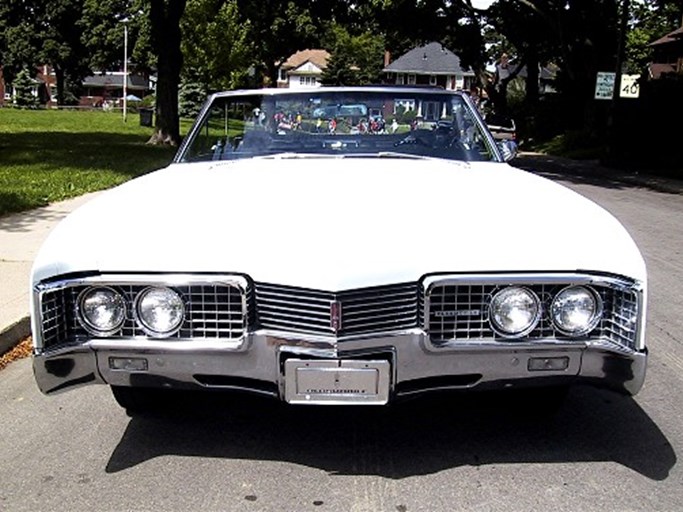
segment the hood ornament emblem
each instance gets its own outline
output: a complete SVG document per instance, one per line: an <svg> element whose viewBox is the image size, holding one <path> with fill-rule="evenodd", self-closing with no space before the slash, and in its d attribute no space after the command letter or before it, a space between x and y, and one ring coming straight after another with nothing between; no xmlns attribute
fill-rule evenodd
<svg viewBox="0 0 683 512"><path fill-rule="evenodd" d="M334 334L337 334L341 330L342 326L342 305L340 301L332 301L330 304L330 326Z"/></svg>

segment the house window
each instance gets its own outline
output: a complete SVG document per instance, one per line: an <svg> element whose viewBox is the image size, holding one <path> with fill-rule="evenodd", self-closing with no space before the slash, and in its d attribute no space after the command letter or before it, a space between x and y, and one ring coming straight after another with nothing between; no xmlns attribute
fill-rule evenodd
<svg viewBox="0 0 683 512"><path fill-rule="evenodd" d="M416 75L414 74L409 74L408 77L408 84L411 85L415 85L416 83Z"/></svg>
<svg viewBox="0 0 683 512"><path fill-rule="evenodd" d="M436 75L430 75L429 80L429 84L432 86L436 86L437 84L437 79Z"/></svg>
<svg viewBox="0 0 683 512"><path fill-rule="evenodd" d="M441 102L425 101L422 106L422 113L426 121L437 121L441 114Z"/></svg>
<svg viewBox="0 0 683 512"><path fill-rule="evenodd" d="M396 84L399 85L404 85L404 75L400 73L396 75Z"/></svg>
<svg viewBox="0 0 683 512"><path fill-rule="evenodd" d="M287 71L281 68L278 71L278 81L283 82L287 81Z"/></svg>
<svg viewBox="0 0 683 512"><path fill-rule="evenodd" d="M300 86L312 87L317 85L317 81L315 77L313 76L300 76L298 77L299 81L298 82Z"/></svg>

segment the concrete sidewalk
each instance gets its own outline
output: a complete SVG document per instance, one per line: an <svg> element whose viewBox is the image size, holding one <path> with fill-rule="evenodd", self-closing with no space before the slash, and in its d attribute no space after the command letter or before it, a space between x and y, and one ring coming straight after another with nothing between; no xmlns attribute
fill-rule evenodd
<svg viewBox="0 0 683 512"><path fill-rule="evenodd" d="M0 217L0 355L30 333L30 326L28 317L29 305L29 279L32 263L41 245L55 225L73 210L96 196L100 192L95 192L44 207L3 217Z"/></svg>

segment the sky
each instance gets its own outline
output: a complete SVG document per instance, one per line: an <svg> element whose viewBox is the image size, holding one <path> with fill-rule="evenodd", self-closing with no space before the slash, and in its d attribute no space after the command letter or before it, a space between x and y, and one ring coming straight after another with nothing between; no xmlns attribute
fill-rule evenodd
<svg viewBox="0 0 683 512"><path fill-rule="evenodd" d="M472 0L472 6L476 8L483 9L487 8L492 4L494 0Z"/></svg>

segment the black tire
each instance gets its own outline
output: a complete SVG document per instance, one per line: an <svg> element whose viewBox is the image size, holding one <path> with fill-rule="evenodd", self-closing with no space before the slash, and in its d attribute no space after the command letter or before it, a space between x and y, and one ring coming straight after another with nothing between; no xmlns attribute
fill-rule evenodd
<svg viewBox="0 0 683 512"><path fill-rule="evenodd" d="M130 416L140 415L148 413L160 412L166 409L169 405L172 392L166 390L151 388L116 386L111 386L112 393L117 403L126 410Z"/></svg>

